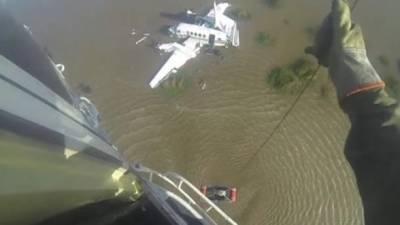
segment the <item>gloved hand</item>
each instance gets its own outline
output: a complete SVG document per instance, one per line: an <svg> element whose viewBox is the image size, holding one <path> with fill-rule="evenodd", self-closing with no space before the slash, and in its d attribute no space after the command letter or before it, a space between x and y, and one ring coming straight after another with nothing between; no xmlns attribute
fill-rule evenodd
<svg viewBox="0 0 400 225"><path fill-rule="evenodd" d="M306 48L304 53L310 54L316 57L318 61L319 64L325 67L328 67L329 65L330 56L333 42L333 35L334 37L332 18L332 14L330 13L324 20L320 27L320 28L314 39L314 45Z"/></svg>
<svg viewBox="0 0 400 225"><path fill-rule="evenodd" d="M316 37L314 46L306 49L306 53L312 54L317 57L321 65L328 67L331 78L336 87L339 99L358 93L374 89L384 88L385 84L373 67L368 59L363 35L360 26L352 23L351 18L351 11L349 6L347 0L334 0L332 6L332 11L324 21Z"/></svg>

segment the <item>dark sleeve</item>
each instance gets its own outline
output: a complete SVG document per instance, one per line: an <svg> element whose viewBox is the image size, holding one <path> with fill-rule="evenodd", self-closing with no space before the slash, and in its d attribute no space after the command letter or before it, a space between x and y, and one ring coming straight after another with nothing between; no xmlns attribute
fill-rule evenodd
<svg viewBox="0 0 400 225"><path fill-rule="evenodd" d="M389 96L384 89L378 89L351 96L345 99L341 104L343 109L349 116L352 125L346 145L345 154L354 171L364 207L366 225L380 224L385 225L400 224L400 116L400 110L398 102Z"/></svg>
<svg viewBox="0 0 400 225"><path fill-rule="evenodd" d="M389 96L384 89L379 89L353 95L347 98L341 103L342 108L348 115L352 125L352 127L348 142L357 142L352 145L352 149L346 149L356 154L379 153L396 154L400 152L400 108L397 100Z"/></svg>

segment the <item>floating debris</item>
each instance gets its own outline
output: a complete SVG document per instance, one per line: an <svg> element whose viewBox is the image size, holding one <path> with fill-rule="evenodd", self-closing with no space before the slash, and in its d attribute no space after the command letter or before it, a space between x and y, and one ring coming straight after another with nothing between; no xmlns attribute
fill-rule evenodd
<svg viewBox="0 0 400 225"><path fill-rule="evenodd" d="M137 45L141 43L147 39L148 37L149 36L145 36L143 37L136 42L136 46Z"/></svg>
<svg viewBox="0 0 400 225"><path fill-rule="evenodd" d="M131 31L131 36L135 36L136 35L136 31L133 27Z"/></svg>
<svg viewBox="0 0 400 225"><path fill-rule="evenodd" d="M65 65L61 64L57 64L56 67L59 72L63 73L65 70Z"/></svg>
<svg viewBox="0 0 400 225"><path fill-rule="evenodd" d="M28 26L24 24L23 23L24 28L32 35L33 34L31 28Z"/></svg>
<svg viewBox="0 0 400 225"><path fill-rule="evenodd" d="M201 91L205 91L207 87L207 83L202 79L200 79L198 83L199 86Z"/></svg>

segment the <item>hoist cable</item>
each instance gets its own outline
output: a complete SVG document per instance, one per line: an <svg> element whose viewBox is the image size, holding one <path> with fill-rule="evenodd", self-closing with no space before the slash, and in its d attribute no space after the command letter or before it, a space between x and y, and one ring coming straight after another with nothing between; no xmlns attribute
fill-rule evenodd
<svg viewBox="0 0 400 225"><path fill-rule="evenodd" d="M257 149L257 150L251 157L246 164L245 166L246 168L248 164L253 161L255 157L256 157L263 148L265 146L270 142L287 118L293 111L301 99L312 83L312 82L318 73L322 65L318 65L316 69L314 70L312 75L311 77L300 91L291 105L277 125L276 125L272 131L267 137L263 143ZM351 12L353 12L356 8L360 0L355 0L355 1L351 8Z"/></svg>

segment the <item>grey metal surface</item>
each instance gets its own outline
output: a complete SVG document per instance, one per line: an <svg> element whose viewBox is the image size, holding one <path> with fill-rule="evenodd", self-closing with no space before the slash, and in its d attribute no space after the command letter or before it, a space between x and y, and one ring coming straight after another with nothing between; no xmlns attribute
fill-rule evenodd
<svg viewBox="0 0 400 225"><path fill-rule="evenodd" d="M117 150L99 136L96 132L87 122L80 112L40 82L2 56L0 56L0 109L23 119L34 123L65 136L65 145L79 151L85 149L88 145L114 158L121 160L120 155Z"/></svg>

